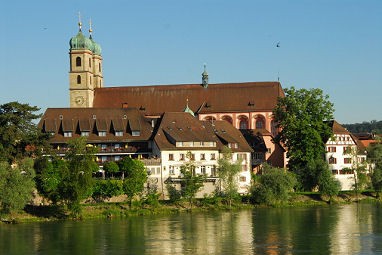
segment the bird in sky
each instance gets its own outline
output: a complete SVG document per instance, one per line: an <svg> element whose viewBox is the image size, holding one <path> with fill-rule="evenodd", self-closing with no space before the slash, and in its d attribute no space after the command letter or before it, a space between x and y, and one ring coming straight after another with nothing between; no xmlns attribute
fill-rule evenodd
<svg viewBox="0 0 382 255"><path fill-rule="evenodd" d="M280 47L280 43L279 41L276 45L276 47Z"/></svg>

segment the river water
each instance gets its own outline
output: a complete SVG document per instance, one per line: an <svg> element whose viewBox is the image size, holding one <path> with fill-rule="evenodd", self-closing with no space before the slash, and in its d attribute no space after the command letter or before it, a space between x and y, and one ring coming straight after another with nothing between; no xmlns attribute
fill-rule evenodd
<svg viewBox="0 0 382 255"><path fill-rule="evenodd" d="M194 254L239 254L243 255L258 254L382 254L382 206L371 204L352 204L347 205L324 207L294 208L266 208L228 212L192 213L164 216L150 216L105 220L66 221L35 223L25 223L13 225L0 224L0 254L21 255L32 254L95 254Z"/></svg>

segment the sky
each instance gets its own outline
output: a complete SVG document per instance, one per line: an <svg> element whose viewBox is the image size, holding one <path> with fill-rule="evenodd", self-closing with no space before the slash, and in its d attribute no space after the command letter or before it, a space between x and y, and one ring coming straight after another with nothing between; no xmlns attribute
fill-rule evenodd
<svg viewBox="0 0 382 255"><path fill-rule="evenodd" d="M374 120L382 120L382 0L237 0L233 1L217 0L119 0L115 1L87 0L78 1L24 0L12 0L1 3L0 16L0 104L15 101L41 107L41 112L50 107L69 107L69 39L78 33L78 17L80 13L84 35L88 35L89 20L92 19L93 39L102 46L104 87L201 83L201 74L206 63L210 83L270 81L280 81L283 88L321 88L334 105L336 120L343 124L357 123Z"/></svg>

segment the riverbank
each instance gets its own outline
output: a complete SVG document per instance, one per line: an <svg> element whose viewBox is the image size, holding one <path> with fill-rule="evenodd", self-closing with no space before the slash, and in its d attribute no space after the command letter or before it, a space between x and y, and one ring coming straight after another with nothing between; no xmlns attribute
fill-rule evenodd
<svg viewBox="0 0 382 255"><path fill-rule="evenodd" d="M130 208L127 202L84 203L82 206L82 212L80 218L74 218L60 206L46 205L41 205L37 206L29 205L21 212L16 214L1 217L1 222L6 223L36 222L43 221L48 221L74 219L80 219L109 218L126 217L146 215L165 215L194 212L230 210L251 209L257 207L297 207L324 206L354 203L358 202L367 203L381 203L381 200L376 198L375 194L371 192L363 192L359 194L352 192L342 192L337 196L330 199L327 197L323 197L318 193L309 192L311 193L294 193L289 200L282 203L271 205L267 205L251 204L249 198L243 198L242 202L237 202L229 206L223 203L218 199L199 199L191 207L187 202L173 204L167 201L160 201L157 205L137 204L133 204Z"/></svg>

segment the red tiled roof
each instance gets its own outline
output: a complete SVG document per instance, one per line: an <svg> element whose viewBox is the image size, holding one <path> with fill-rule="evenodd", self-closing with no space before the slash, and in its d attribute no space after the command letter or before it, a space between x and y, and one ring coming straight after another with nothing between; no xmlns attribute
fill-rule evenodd
<svg viewBox="0 0 382 255"><path fill-rule="evenodd" d="M147 115L160 115L165 112L179 112L184 110L188 98L188 106L192 111L200 113L225 112L267 111L271 111L275 107L278 97L283 97L284 93L279 82L249 82L245 83L233 83L209 84L207 89L198 84L167 85L145 86L134 86L118 87L98 88L95 90L94 107L98 108L113 107L117 108L123 105L139 109Z"/></svg>
<svg viewBox="0 0 382 255"><path fill-rule="evenodd" d="M212 124L208 121L201 121L192 116L191 114L182 112L168 112L164 113L159 125L157 133L155 134L154 141L161 150L176 150L181 148L176 147L176 142L215 142L217 146L211 147L182 147L181 150L192 150L201 149L206 150L213 149L211 150L222 149L224 145L222 141L223 140L229 143L233 142L238 144L238 148L232 149L234 151L252 152L252 150L247 143L240 131L235 128L229 123L225 121L217 121Z"/></svg>
<svg viewBox="0 0 382 255"><path fill-rule="evenodd" d="M81 131L89 131L88 141L93 142L122 141L126 142L131 141L146 141L152 136L152 128L149 122L137 109L107 108L47 108L38 125L43 132L54 133L54 136L49 140L53 143L66 143L75 137L81 136ZM139 133L131 134L132 130L128 127L128 123L134 123L134 131L139 131ZM97 131L106 131L106 136L99 136ZM123 131L123 136L116 136L114 131ZM72 137L64 137L64 132L72 132Z"/></svg>

